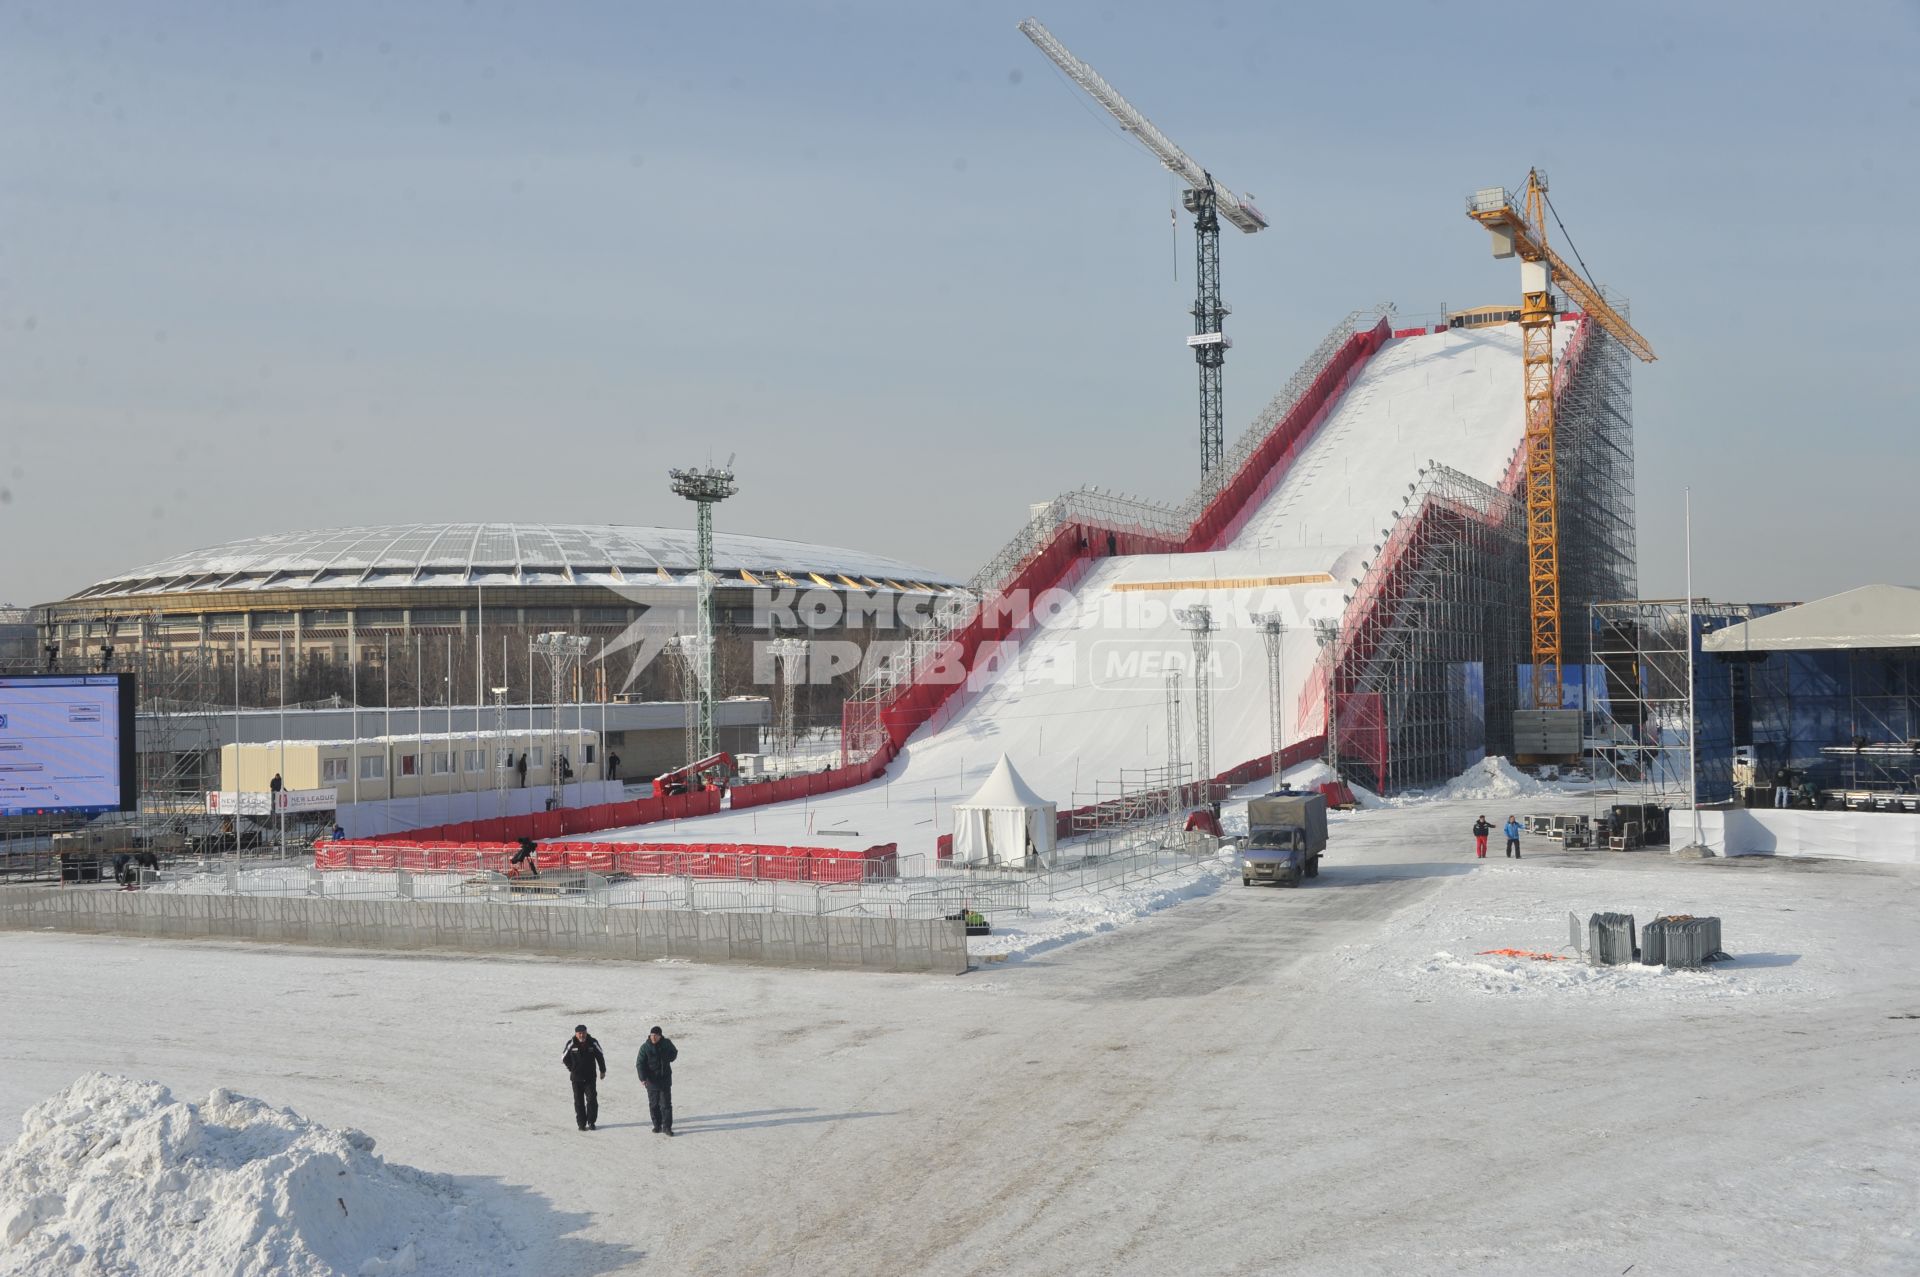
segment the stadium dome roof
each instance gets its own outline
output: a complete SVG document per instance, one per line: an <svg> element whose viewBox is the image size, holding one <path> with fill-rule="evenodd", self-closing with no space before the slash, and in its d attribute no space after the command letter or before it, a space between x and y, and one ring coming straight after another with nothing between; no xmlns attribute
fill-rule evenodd
<svg viewBox="0 0 1920 1277"><path fill-rule="evenodd" d="M476 523L386 525L286 533L252 537L165 558L101 581L70 597L83 599L214 591L443 588L475 586L637 586L679 582L696 568L696 536L692 530L633 526ZM847 549L738 534L714 534L715 573L742 584L890 588L941 593L958 585L951 577L886 557Z"/></svg>

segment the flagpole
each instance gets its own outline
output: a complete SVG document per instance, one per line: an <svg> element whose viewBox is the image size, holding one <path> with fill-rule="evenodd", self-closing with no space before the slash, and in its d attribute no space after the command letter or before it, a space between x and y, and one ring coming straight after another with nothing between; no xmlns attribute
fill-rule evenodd
<svg viewBox="0 0 1920 1277"><path fill-rule="evenodd" d="M280 637L279 669L280 683L280 701L278 727L279 743L279 763L277 773L281 779L283 792L285 788L285 756L286 734L285 726L286 702L286 677L287 651L284 631ZM285 822L284 808L277 812L279 832L279 857L284 861L286 857ZM275 806L279 807L279 793L274 795Z"/></svg>
<svg viewBox="0 0 1920 1277"><path fill-rule="evenodd" d="M1702 846L1703 836L1698 804L1697 749L1698 725L1696 707L1695 664L1695 614L1691 564L1691 505L1690 486L1684 489L1684 527L1686 600L1689 747L1689 805L1692 821L1694 847Z"/></svg>

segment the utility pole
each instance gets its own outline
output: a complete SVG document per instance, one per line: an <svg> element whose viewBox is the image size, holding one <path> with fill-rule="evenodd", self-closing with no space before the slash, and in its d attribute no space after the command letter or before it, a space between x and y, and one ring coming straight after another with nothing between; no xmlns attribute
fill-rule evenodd
<svg viewBox="0 0 1920 1277"><path fill-rule="evenodd" d="M1183 820L1185 803L1182 754L1181 673L1176 669L1169 669L1165 675L1165 701L1167 720L1167 802L1171 833L1179 832Z"/></svg>

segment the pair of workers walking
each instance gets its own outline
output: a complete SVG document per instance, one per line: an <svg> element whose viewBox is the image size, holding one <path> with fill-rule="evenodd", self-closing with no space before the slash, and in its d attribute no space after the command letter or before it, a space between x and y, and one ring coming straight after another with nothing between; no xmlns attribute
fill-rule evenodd
<svg viewBox="0 0 1920 1277"><path fill-rule="evenodd" d="M1520 847L1521 825L1517 818L1510 815L1503 828L1506 844L1506 857L1521 858ZM1485 858L1489 836L1493 827L1482 815L1476 821L1472 829L1475 840L1476 858Z"/></svg>
<svg viewBox="0 0 1920 1277"><path fill-rule="evenodd" d="M570 1075L577 1127L583 1131L597 1129L598 1106L597 1083L606 1077L606 1059L599 1043L582 1024L576 1026L563 1051L562 1061ZM653 1132L673 1136L672 1069L678 1049L657 1024L651 1028L635 1059L639 1079L647 1092Z"/></svg>

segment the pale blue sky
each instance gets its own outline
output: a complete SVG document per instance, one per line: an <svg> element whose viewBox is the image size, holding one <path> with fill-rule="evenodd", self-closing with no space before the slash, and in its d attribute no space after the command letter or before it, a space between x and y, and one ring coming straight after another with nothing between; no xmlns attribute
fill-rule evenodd
<svg viewBox="0 0 1920 1277"><path fill-rule="evenodd" d="M1030 10L1230 186L1255 192L1274 229L1225 241L1228 434L1238 433L1339 314L1386 297L1411 316L1513 297L1517 279L1461 212L1465 193L1545 167L1577 247L1663 356L1636 376L1643 593L1679 592L1681 485L1695 489L1697 589L1721 598L1806 598L1875 579L1914 583L1907 547L1919 395L1909 330L1915 290L1920 11L1914 4L1166 4L515 4L0 4L0 600L41 602L152 557L255 532L419 517L684 524L690 512L666 491L667 467L737 453L742 493L720 516L729 529L859 546L967 574L1013 530L1028 503L1084 481L1174 499L1197 469L1188 234L1168 231L1171 178L1092 113L1013 27Z"/></svg>

